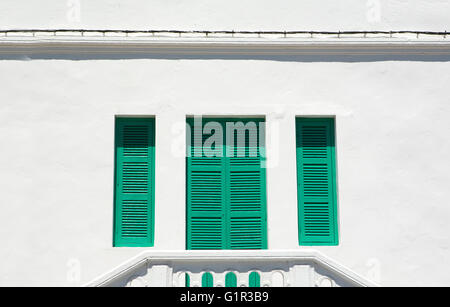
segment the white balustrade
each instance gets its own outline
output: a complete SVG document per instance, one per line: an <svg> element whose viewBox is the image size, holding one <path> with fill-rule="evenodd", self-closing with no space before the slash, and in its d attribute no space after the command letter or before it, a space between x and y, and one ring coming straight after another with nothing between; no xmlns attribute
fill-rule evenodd
<svg viewBox="0 0 450 307"><path fill-rule="evenodd" d="M87 286L127 286L186 287L199 287L211 285L215 287L223 287L233 285L240 287L258 286L263 287L289 287L293 286L310 287L370 286L376 286L373 283L358 275L314 250L303 250L301 251L184 251L176 252L145 252L141 254L88 284ZM229 275L230 280L227 284L227 276L230 272L235 276ZM205 274L211 274L211 276L203 278Z"/></svg>

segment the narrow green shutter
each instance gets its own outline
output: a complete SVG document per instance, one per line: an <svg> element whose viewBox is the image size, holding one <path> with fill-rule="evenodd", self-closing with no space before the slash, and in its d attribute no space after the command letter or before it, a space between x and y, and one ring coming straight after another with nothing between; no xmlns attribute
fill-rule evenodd
<svg viewBox="0 0 450 307"><path fill-rule="evenodd" d="M202 118L202 129L194 129L194 119L189 118L187 122L191 128L191 137L189 151L190 155L186 159L187 171L187 249L260 249L267 248L265 167L261 167L264 159L259 150L253 151L248 140L249 134L245 135L245 146L241 148L234 146L228 148L224 145L220 148L222 157L207 157L201 148L204 143L214 132L210 135L203 134L203 128L206 123L213 122L220 124L223 134L223 144L226 144L227 133L236 133L235 140L245 130L227 131L227 123L233 123L240 122L245 124L250 121L255 123L257 128L265 120L259 119ZM228 152L231 148L235 148L234 155L229 155ZM197 144L196 138L201 139L201 145ZM241 149L244 155L236 154ZM256 155L250 155L249 152L256 152ZM258 141L256 147L260 146Z"/></svg>
<svg viewBox="0 0 450 307"><path fill-rule="evenodd" d="M227 194L229 218L229 249L263 249L267 248L266 229L266 178L265 167L262 167L265 159L259 149L259 145L264 146L259 141L259 136L256 144L250 144L250 133L243 129L237 129L232 131L226 131L228 137L231 132L235 134L234 140L235 144L227 144L228 148L227 152L229 156L226 160L227 166ZM249 123L255 123L258 132L260 125L264 124L264 120L258 119L229 119L228 122L241 123L245 125ZM243 144L238 143L239 138L245 139L245 146L238 146Z"/></svg>
<svg viewBox="0 0 450 307"><path fill-rule="evenodd" d="M116 118L115 137L115 205L114 230L114 246L153 246L154 242L154 152L155 123L153 118Z"/></svg>
<svg viewBox="0 0 450 307"><path fill-rule="evenodd" d="M187 176L187 249L225 249L225 243L224 233L225 225L224 215L225 171L225 162L222 157L208 156L203 152L202 147L197 145L196 136L200 139L202 144L208 136L202 134L204 122L201 128L194 128L194 119L189 118L188 123L191 128L191 145L189 149L190 155L186 158ZM223 156L223 147L221 153Z"/></svg>
<svg viewBox="0 0 450 307"><path fill-rule="evenodd" d="M260 287L260 276L258 272L251 272L249 275L249 287Z"/></svg>
<svg viewBox="0 0 450 307"><path fill-rule="evenodd" d="M232 272L228 272L225 277L225 287L237 287L237 279L236 274Z"/></svg>
<svg viewBox="0 0 450 307"><path fill-rule="evenodd" d="M185 287L190 287L190 275L187 273L185 273Z"/></svg>
<svg viewBox="0 0 450 307"><path fill-rule="evenodd" d="M296 118L297 169L299 230L299 241L300 245L338 245L338 233L336 187L335 153L334 130L334 119L330 118Z"/></svg>
<svg viewBox="0 0 450 307"><path fill-rule="evenodd" d="M214 284L213 279L213 275L209 272L205 272L202 276L202 287L213 287Z"/></svg>

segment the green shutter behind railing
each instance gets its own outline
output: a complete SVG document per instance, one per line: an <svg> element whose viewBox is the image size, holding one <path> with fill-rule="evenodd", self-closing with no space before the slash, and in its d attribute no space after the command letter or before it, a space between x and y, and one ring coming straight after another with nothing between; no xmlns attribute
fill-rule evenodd
<svg viewBox="0 0 450 307"><path fill-rule="evenodd" d="M185 287L190 287L190 275L187 273L185 273Z"/></svg>
<svg viewBox="0 0 450 307"><path fill-rule="evenodd" d="M204 272L202 276L202 287L213 287L214 285L213 275L209 272Z"/></svg>
<svg viewBox="0 0 450 307"><path fill-rule="evenodd" d="M115 201L114 234L114 246L153 246L154 240L154 152L155 122L153 118L116 118L115 137Z"/></svg>
<svg viewBox="0 0 450 307"><path fill-rule="evenodd" d="M296 125L297 167L299 238L300 245L338 245L338 232L337 209L336 186L335 152L334 129L334 119L330 118L296 118Z"/></svg>
<svg viewBox="0 0 450 307"><path fill-rule="evenodd" d="M228 272L225 277L225 287L237 287L237 279L236 274L232 272Z"/></svg>
<svg viewBox="0 0 450 307"><path fill-rule="evenodd" d="M214 122L219 124L222 130L223 146L219 147L222 157L207 156L203 150L202 156L193 155L197 150L201 150L205 141L216 132L211 130L211 134L204 133L199 129L194 129L194 118L188 118L187 122L191 128L191 145L188 150L192 155L186 159L187 171L187 249L262 249L267 248L266 224L266 189L265 168L261 166L265 159L259 150L252 151L260 146L259 141L255 144L250 144L248 131L245 135L245 146L238 147L238 139L245 130L240 129L227 131L227 123L235 123L240 122L244 125L250 122L254 123L258 129L264 119L208 118L202 118L202 128L208 123ZM235 134L234 140L236 144L227 147L226 140L231 132ZM196 133L201 141L200 147L194 139ZM233 148L235 155L230 155ZM257 152L251 156L250 152Z"/></svg>
<svg viewBox="0 0 450 307"><path fill-rule="evenodd" d="M249 275L249 287L260 287L260 276L258 272L251 272Z"/></svg>

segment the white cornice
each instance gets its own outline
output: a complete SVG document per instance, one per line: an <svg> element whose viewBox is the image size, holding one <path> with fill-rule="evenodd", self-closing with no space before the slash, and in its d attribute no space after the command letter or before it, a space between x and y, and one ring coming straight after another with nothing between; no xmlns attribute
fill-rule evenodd
<svg viewBox="0 0 450 307"><path fill-rule="evenodd" d="M40 54L45 55L54 54L58 55L71 54L139 54L177 55L244 56L248 55L257 56L336 55L341 56L360 56L383 55L407 56L412 55L419 56L423 55L432 56L450 56L450 39L447 35L403 33L393 35L364 33L352 34L288 34L259 34L251 33L215 35L200 33L183 34L179 33L164 33L160 34L135 32L129 33L111 32L51 32L30 31L26 32L0 33L0 54L17 55Z"/></svg>

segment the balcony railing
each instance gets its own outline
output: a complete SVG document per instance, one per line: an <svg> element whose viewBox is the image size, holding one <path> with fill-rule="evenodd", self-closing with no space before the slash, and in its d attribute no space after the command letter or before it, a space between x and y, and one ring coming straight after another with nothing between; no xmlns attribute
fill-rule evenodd
<svg viewBox="0 0 450 307"><path fill-rule="evenodd" d="M311 287L372 286L376 285L318 252L313 250L287 251L269 251L213 251L145 252L130 260L86 285L87 286L119 286L204 287L208 286L221 287L227 286L244 287L288 287L292 286Z"/></svg>

